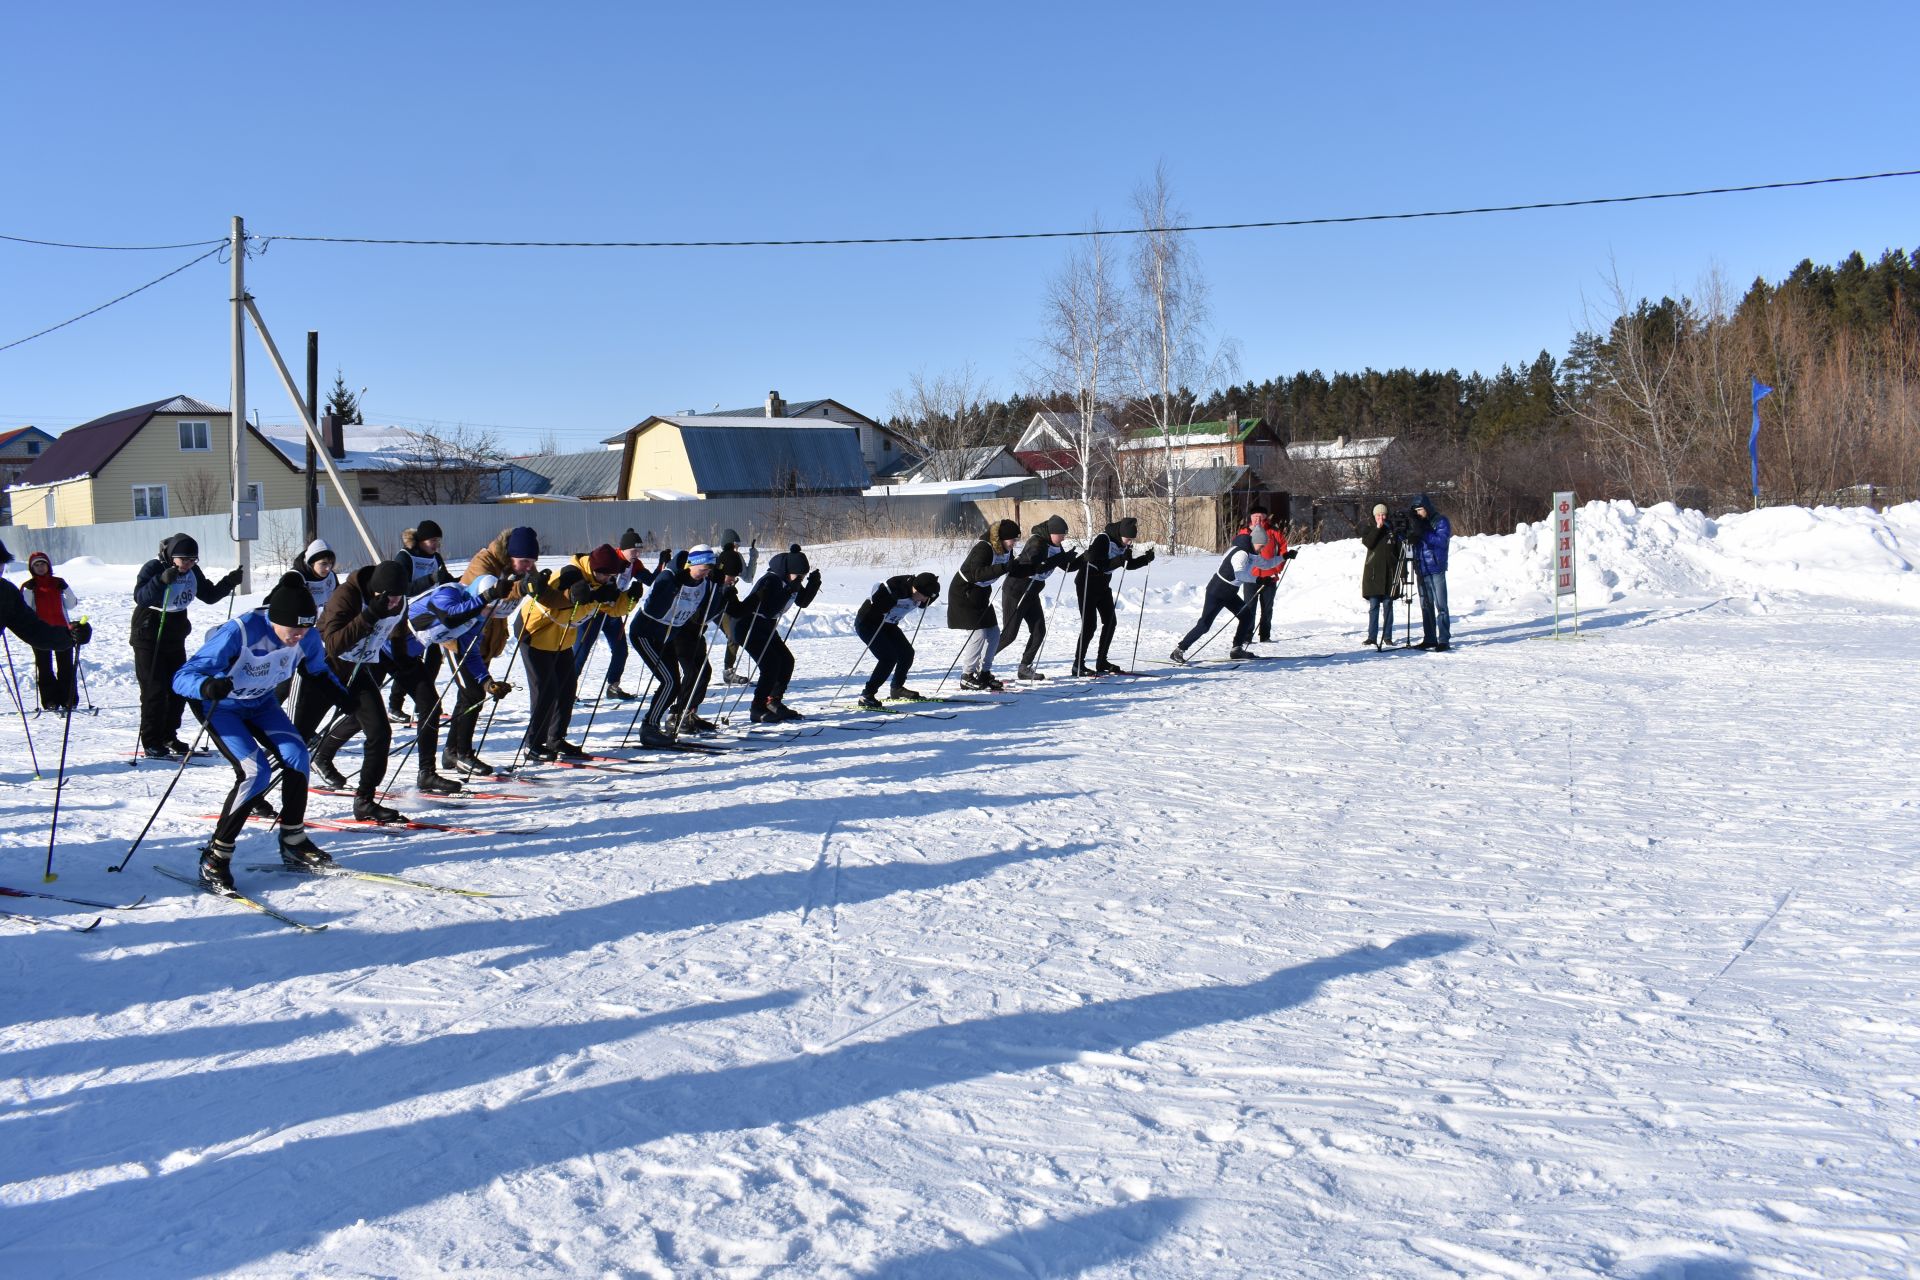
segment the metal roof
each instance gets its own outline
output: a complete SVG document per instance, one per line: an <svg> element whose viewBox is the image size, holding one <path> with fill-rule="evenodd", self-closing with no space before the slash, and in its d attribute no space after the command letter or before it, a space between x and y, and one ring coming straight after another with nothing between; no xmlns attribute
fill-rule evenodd
<svg viewBox="0 0 1920 1280"><path fill-rule="evenodd" d="M977 480L1002 454L1011 455L1006 446L995 445L960 449L936 450L900 474L903 482L917 482L941 480Z"/></svg>
<svg viewBox="0 0 1920 1280"><path fill-rule="evenodd" d="M1287 455L1294 460L1327 461L1370 458L1381 456L1394 442L1395 437L1349 439L1338 437L1331 441L1297 442L1286 446Z"/></svg>
<svg viewBox="0 0 1920 1280"><path fill-rule="evenodd" d="M515 488L517 492L579 498L612 498L618 495L622 454L618 451L601 449L566 454L538 455L516 458L510 463L516 471L525 474L515 476Z"/></svg>
<svg viewBox="0 0 1920 1280"><path fill-rule="evenodd" d="M679 427L698 490L708 496L739 494L758 495L792 490L860 492L868 486L868 472L861 452L857 429L848 425L772 426L714 425L709 421L691 425L665 418Z"/></svg>
<svg viewBox="0 0 1920 1280"><path fill-rule="evenodd" d="M1239 488L1251 473L1251 468L1244 466L1221 466L1175 470L1170 475L1176 496L1197 497L1217 496Z"/></svg>

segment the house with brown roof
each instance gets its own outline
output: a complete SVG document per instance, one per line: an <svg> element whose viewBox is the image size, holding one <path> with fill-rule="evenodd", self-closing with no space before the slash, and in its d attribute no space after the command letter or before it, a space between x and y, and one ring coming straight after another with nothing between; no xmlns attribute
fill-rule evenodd
<svg viewBox="0 0 1920 1280"><path fill-rule="evenodd" d="M30 425L0 432L0 523L10 523L8 501L3 490L18 481L21 475L55 439L53 435L37 427Z"/></svg>
<svg viewBox="0 0 1920 1280"><path fill-rule="evenodd" d="M224 511L231 505L231 431L228 411L182 395L109 414L64 432L47 445L7 490L15 525L26 528L66 527L132 520L165 520ZM298 508L304 499L302 474L249 423L246 430L249 494L263 510Z"/></svg>

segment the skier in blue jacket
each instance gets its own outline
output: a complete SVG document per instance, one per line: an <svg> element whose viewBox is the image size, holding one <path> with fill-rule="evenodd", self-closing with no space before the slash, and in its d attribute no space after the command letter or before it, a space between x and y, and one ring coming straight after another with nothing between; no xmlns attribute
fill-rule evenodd
<svg viewBox="0 0 1920 1280"><path fill-rule="evenodd" d="M235 892L229 860L253 803L267 790L270 763L277 761L282 769L279 845L282 861L292 870L314 871L329 865L332 859L309 840L302 825L307 804L309 755L304 741L275 696L277 686L299 667L307 677L337 682L314 627L317 615L303 576L288 572L268 595L265 604L215 628L200 648L176 673L171 687L181 697L199 702L214 743L236 770L236 781L224 804L210 843L202 850L199 869L202 882L212 892L229 896Z"/></svg>
<svg viewBox="0 0 1920 1280"><path fill-rule="evenodd" d="M1410 539L1415 551L1415 560L1423 623L1423 640L1417 648L1444 653L1450 646L1450 635L1446 576L1451 528L1449 520L1434 509L1430 495L1421 492L1411 506Z"/></svg>

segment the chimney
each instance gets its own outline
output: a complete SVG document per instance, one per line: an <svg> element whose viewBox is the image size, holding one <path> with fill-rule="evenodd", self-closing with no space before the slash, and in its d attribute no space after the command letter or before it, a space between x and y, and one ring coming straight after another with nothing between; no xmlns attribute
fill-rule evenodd
<svg viewBox="0 0 1920 1280"><path fill-rule="evenodd" d="M327 414L322 417L321 430L326 440L329 454L335 461L344 460L345 454L343 428L336 414Z"/></svg>
<svg viewBox="0 0 1920 1280"><path fill-rule="evenodd" d="M1337 450L1345 446L1346 442L1346 437L1342 434L1335 437L1333 441L1333 447Z"/></svg>
<svg viewBox="0 0 1920 1280"><path fill-rule="evenodd" d="M786 405L776 390L770 390L766 401L765 416L770 419L784 417Z"/></svg>

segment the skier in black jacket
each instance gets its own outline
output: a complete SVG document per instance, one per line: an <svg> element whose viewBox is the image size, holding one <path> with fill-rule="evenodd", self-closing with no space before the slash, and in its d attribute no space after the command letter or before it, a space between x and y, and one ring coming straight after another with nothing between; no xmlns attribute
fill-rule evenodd
<svg viewBox="0 0 1920 1280"><path fill-rule="evenodd" d="M995 651L1004 651L1014 643L1023 623L1027 625L1028 637L1017 673L1019 680L1036 681L1046 678L1034 666L1047 632L1044 602L1047 585L1054 571L1073 572L1081 562L1079 555L1061 545L1070 528L1064 518L1056 515L1032 527L1031 534L1014 561L1027 575L1024 579L1011 573L1003 580L1002 601L1008 617Z"/></svg>
<svg viewBox="0 0 1920 1280"><path fill-rule="evenodd" d="M988 582L1010 575L1024 580L1028 575L1027 567L1014 565L1012 551L1020 530L1015 521L1002 519L974 544L949 585L948 628L968 632L958 659L963 671L962 688L998 691L1006 688L990 671L998 643L999 627Z"/></svg>
<svg viewBox="0 0 1920 1280"><path fill-rule="evenodd" d="M718 584L714 574L717 556L711 547L703 544L689 548L675 568L662 567L633 613L628 636L636 653L654 674L656 687L641 728L641 745L649 747L671 747L678 727L666 719L681 689L697 680L705 661L704 630L716 607L714 594ZM685 632L696 638L691 648L679 642Z"/></svg>
<svg viewBox="0 0 1920 1280"><path fill-rule="evenodd" d="M860 707L879 710L882 705L877 695L882 683L890 680L890 698L919 701L924 696L904 685L915 656L915 649L900 628L901 621L915 609L924 610L940 595L940 585L934 573L922 572L916 575L899 575L877 583L855 613L855 630L877 662L859 697Z"/></svg>
<svg viewBox="0 0 1920 1280"><path fill-rule="evenodd" d="M759 671L750 712L751 722L797 720L803 717L784 703L784 693L795 669L792 652L779 633L780 620L791 603L804 611L815 598L823 582L819 570L813 569L798 543L770 558L768 572L758 580L743 602L741 641L746 652L755 660Z"/></svg>
<svg viewBox="0 0 1920 1280"><path fill-rule="evenodd" d="M240 583L241 573L237 568L213 583L199 570L197 541L182 532L162 541L159 556L143 565L137 576L129 638L141 694L141 741L148 759L185 758L190 748L177 736L187 700L173 692L173 678L186 661L185 644L192 627L187 611L190 602L215 603L228 597Z"/></svg>
<svg viewBox="0 0 1920 1280"><path fill-rule="evenodd" d="M1151 564L1156 555L1152 548L1136 556L1131 551L1139 530L1135 517L1127 517L1106 526L1082 552L1076 584L1081 613L1081 624L1072 675L1087 677L1106 674L1128 674L1109 660L1109 649L1116 625L1112 578L1114 571L1139 569ZM1100 632L1095 664L1088 666L1088 649L1097 624Z"/></svg>

